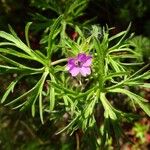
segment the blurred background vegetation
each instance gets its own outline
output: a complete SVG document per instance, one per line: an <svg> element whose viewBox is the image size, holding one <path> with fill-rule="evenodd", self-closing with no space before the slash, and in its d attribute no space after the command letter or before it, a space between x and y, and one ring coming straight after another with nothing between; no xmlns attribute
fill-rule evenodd
<svg viewBox="0 0 150 150"><path fill-rule="evenodd" d="M68 24L77 24L81 26L84 25L99 24L103 26L107 24L110 27L115 27L111 34L115 34L127 28L130 22L132 23L131 32L135 32L135 37L131 41L136 51L139 51L145 63L150 63L150 20L149 16L150 12L150 2L147 0L129 0L131 1L123 0L80 0L81 5L75 12L70 12L69 7L75 0L4 0L0 0L0 30L8 31L8 24L10 24L18 34L21 39L24 39L24 28L27 22L32 21L33 23L31 30L30 37L31 42L34 49L42 48L41 40L45 34L45 29L51 25L54 19L58 17L61 14L65 14ZM65 134L55 135L55 133L60 128L66 125L65 119L66 115L55 122L48 119L47 115L47 120L44 125L41 124L39 117L31 118L30 116L30 112L23 113L18 111L14 111L0 105L0 150L38 150L55 150L60 149L65 150L76 149L76 141L78 140L78 136L82 137L81 145L81 149L90 149L90 144L94 143L94 139L92 139L92 135L89 134L88 138L83 135L81 131L77 131L78 134L74 133L71 137ZM132 124L122 125L131 142L129 142L122 140L122 150L126 148L135 150L139 149L148 149L150 146L150 120L146 117ZM0 97L6 88L9 82L15 75L1 76L0 77ZM148 89L144 89L139 92L150 101L150 92ZM25 89L27 85L23 83L18 86L19 91ZM111 140L109 140L106 149L110 150L113 149ZM73 30L69 27L68 30L69 34L73 35ZM86 140L90 138L90 143ZM79 0L76 0L77 4Z"/></svg>
<svg viewBox="0 0 150 150"><path fill-rule="evenodd" d="M95 18L93 22L102 25L109 24L107 25L111 27L115 26L117 30L122 30L127 27L130 22L132 22L132 31L134 31L137 35L141 35L145 36L150 37L150 29L149 31L150 21L149 17L150 9L150 3L146 0L132 0L128 1L124 0L86 0L87 3L82 15L78 18L75 17L77 16L72 16L77 19L75 20L79 23ZM73 2L70 0L54 0L56 1L48 0L44 0L46 1L40 0L1 0L0 3L0 26L1 30L6 30L7 28L7 24L11 24L11 25L15 26L15 28L22 31L25 25L28 21L33 21L38 22L36 21L46 22L46 18L49 19L55 18L59 15L63 13L68 5ZM38 16L36 14L40 14L44 16L43 18Z"/></svg>

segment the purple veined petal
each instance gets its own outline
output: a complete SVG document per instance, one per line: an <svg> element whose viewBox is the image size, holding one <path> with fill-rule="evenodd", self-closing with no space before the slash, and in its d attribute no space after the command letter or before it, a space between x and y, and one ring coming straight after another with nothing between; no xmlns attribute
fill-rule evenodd
<svg viewBox="0 0 150 150"><path fill-rule="evenodd" d="M73 65L74 64L75 66L75 59L74 58L70 58L68 61L68 64L72 64Z"/></svg>
<svg viewBox="0 0 150 150"><path fill-rule="evenodd" d="M86 54L82 53L79 53L77 57L78 61L83 62L85 62L87 58L86 59Z"/></svg>
<svg viewBox="0 0 150 150"><path fill-rule="evenodd" d="M91 68L89 67L82 67L81 69L80 67L80 72L82 76L86 76L91 74Z"/></svg>
<svg viewBox="0 0 150 150"><path fill-rule="evenodd" d="M86 69L87 73L86 71L87 75L89 75L91 74L91 68L89 67Z"/></svg>
<svg viewBox="0 0 150 150"><path fill-rule="evenodd" d="M85 60L92 59L92 57L93 56L89 55L85 58L88 58Z"/></svg>
<svg viewBox="0 0 150 150"><path fill-rule="evenodd" d="M67 71L71 69L72 67L72 65L67 64L65 68Z"/></svg>
<svg viewBox="0 0 150 150"><path fill-rule="evenodd" d="M76 66L75 63L75 59L74 58L70 58L68 61L66 68L68 70L69 70Z"/></svg>
<svg viewBox="0 0 150 150"><path fill-rule="evenodd" d="M66 67L67 70L70 70L74 67L76 67L75 64L70 64L68 63Z"/></svg>
<svg viewBox="0 0 150 150"><path fill-rule="evenodd" d="M77 76L79 74L80 68L76 67L74 67L70 70L68 71L70 72L72 76Z"/></svg>
<svg viewBox="0 0 150 150"><path fill-rule="evenodd" d="M84 64L82 65L86 67L91 66L92 62L92 57L89 57L85 62L86 63L82 63Z"/></svg>

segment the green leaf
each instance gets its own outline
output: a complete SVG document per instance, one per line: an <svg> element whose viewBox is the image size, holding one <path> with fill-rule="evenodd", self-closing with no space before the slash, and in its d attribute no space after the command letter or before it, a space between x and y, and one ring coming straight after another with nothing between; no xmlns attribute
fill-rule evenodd
<svg viewBox="0 0 150 150"><path fill-rule="evenodd" d="M78 44L74 41L69 38L65 38L64 41L64 42L69 48L70 50L71 48L71 53L74 53L72 54L77 55L81 50Z"/></svg>
<svg viewBox="0 0 150 150"><path fill-rule="evenodd" d="M49 91L50 97L49 96L50 103L50 111L53 111L55 104L55 91L54 87L50 85L50 93ZM56 83L56 81L53 75L50 73L50 77L52 82Z"/></svg>
<svg viewBox="0 0 150 150"><path fill-rule="evenodd" d="M122 35L123 35L121 39L120 37L120 39L117 43L117 44L110 48L110 50L114 49L120 45L121 45L121 44L129 32L129 31L131 27L131 23L130 23L127 29L125 30L127 31L122 31Z"/></svg>
<svg viewBox="0 0 150 150"><path fill-rule="evenodd" d="M76 103L75 103L72 101L73 99L69 97L69 96L65 94L63 97L65 106L66 107L70 108L68 109L71 110L71 114L74 114L75 112Z"/></svg>
<svg viewBox="0 0 150 150"><path fill-rule="evenodd" d="M12 25L8 25L8 27L12 35L17 39L19 39L16 33L11 26Z"/></svg>
<svg viewBox="0 0 150 150"><path fill-rule="evenodd" d="M25 68L27 67L23 65L15 61L14 61L11 59L0 54L0 58L5 61L11 64L20 68Z"/></svg>
<svg viewBox="0 0 150 150"><path fill-rule="evenodd" d="M77 115L68 125L61 130L54 134L57 135L63 132L68 128L77 120L79 116Z"/></svg>
<svg viewBox="0 0 150 150"><path fill-rule="evenodd" d="M39 97L39 109L41 122L44 123L43 118L43 109L42 100L42 96L43 86L47 76L49 72L47 71L45 71L42 76L41 79L41 81L38 88L37 92L35 92L36 97L35 98L32 104L32 115L34 118L35 114L35 104L38 97Z"/></svg>
<svg viewBox="0 0 150 150"><path fill-rule="evenodd" d="M44 124L43 115L43 111L42 98L42 92L40 92L39 97L39 107L40 117L42 124Z"/></svg>
<svg viewBox="0 0 150 150"><path fill-rule="evenodd" d="M29 35L28 36L29 32L29 27L31 26L32 22L28 22L25 28L25 36L26 42L28 47L30 48Z"/></svg>
<svg viewBox="0 0 150 150"><path fill-rule="evenodd" d="M39 87L35 88L32 92L28 94L26 100L24 104L21 108L20 111L24 111L28 109L32 106L34 101L36 101L39 95L37 94L38 90L38 88ZM34 118L33 114L32 112L32 115Z"/></svg>
<svg viewBox="0 0 150 150"><path fill-rule="evenodd" d="M114 59L110 56L109 55L108 59L110 63L111 67L112 65L113 70L115 70L117 72L122 72L123 71L124 73L125 70L122 65L120 65L117 61L113 60Z"/></svg>
<svg viewBox="0 0 150 150"><path fill-rule="evenodd" d="M10 102L5 105L6 106L11 105L24 98L30 94L31 94L35 91L39 84L39 81L34 87L20 96Z"/></svg>
<svg viewBox="0 0 150 150"><path fill-rule="evenodd" d="M68 107L69 104L68 101L67 95L64 95L63 98L65 106Z"/></svg>
<svg viewBox="0 0 150 150"><path fill-rule="evenodd" d="M43 72L43 68L39 69L38 68L36 69L35 69L31 68L33 69L29 68L24 68L12 67L8 66L0 65L0 74L15 73L22 73L27 75L28 73L28 75L31 74L29 75L34 74L38 74Z"/></svg>
<svg viewBox="0 0 150 150"><path fill-rule="evenodd" d="M135 66L138 65L136 66L142 65L145 63L143 62L139 63L120 63L121 65L130 66Z"/></svg>
<svg viewBox="0 0 150 150"><path fill-rule="evenodd" d="M114 58L123 59L121 58L125 59L126 58L131 59L135 59L139 58L135 55L131 54L118 54L112 57Z"/></svg>
<svg viewBox="0 0 150 150"><path fill-rule="evenodd" d="M40 51L39 50L35 50L35 53L41 57L42 59L46 60L47 59L45 55Z"/></svg>
<svg viewBox="0 0 150 150"><path fill-rule="evenodd" d="M12 109L16 110L14 109L18 109L24 105L25 105L26 101L12 108Z"/></svg>
<svg viewBox="0 0 150 150"><path fill-rule="evenodd" d="M98 99L99 98L95 96L93 99L91 99L90 103L86 104L86 106L84 110L84 117L87 118L91 116L94 111L94 107Z"/></svg>
<svg viewBox="0 0 150 150"><path fill-rule="evenodd" d="M105 78L105 80L108 80L113 78L114 77L121 77L127 75L129 75L129 72L125 71L127 72L122 71L121 72L117 72L108 74Z"/></svg>
<svg viewBox="0 0 150 150"><path fill-rule="evenodd" d="M80 28L76 25L75 27L75 31L83 38L84 38L84 35Z"/></svg>
<svg viewBox="0 0 150 150"><path fill-rule="evenodd" d="M121 48L113 49L108 51L109 55L111 53L118 53L116 54L120 53L123 55L124 55L124 51L125 52L132 54L136 56L139 56L139 53L136 52L129 48L127 48L131 45L125 45L125 47ZM121 53L121 52L122 52L123 53ZM119 54L119 56L120 56L120 55Z"/></svg>
<svg viewBox="0 0 150 150"><path fill-rule="evenodd" d="M59 91L63 91L64 92L75 96L76 94L77 96L77 93L65 87L59 83L60 84L58 84L54 82L50 82L52 86L59 90Z"/></svg>
<svg viewBox="0 0 150 150"><path fill-rule="evenodd" d="M13 42L13 45L19 48L29 55L35 60L45 65L45 61L40 57L35 54L35 52L26 45L18 38L10 34L3 31L0 31L0 37L1 37L9 41Z"/></svg>
<svg viewBox="0 0 150 150"><path fill-rule="evenodd" d="M123 36L126 32L127 31L123 31L119 33L118 33L113 36L109 38L109 41L111 41L119 37Z"/></svg>
<svg viewBox="0 0 150 150"><path fill-rule="evenodd" d="M150 88L150 83L141 83L141 85L139 86L146 88Z"/></svg>
<svg viewBox="0 0 150 150"><path fill-rule="evenodd" d="M141 72L138 71L136 72L132 75L133 76L129 78L131 78L130 81L135 81L142 80L146 80L150 79L150 71L148 71L144 73L141 75L138 74Z"/></svg>
<svg viewBox="0 0 150 150"><path fill-rule="evenodd" d="M145 112L149 117L150 115L150 104L147 102L149 101L141 97L140 96L133 93L127 90L119 88L115 88L117 89L108 90L111 92L114 92L121 93L125 94L130 97L130 99L134 100Z"/></svg>
<svg viewBox="0 0 150 150"><path fill-rule="evenodd" d="M23 94L10 102L5 105L7 106L13 104L22 99L31 94L31 95L35 96L33 95L38 95L37 91L39 91L40 87L43 83L45 80L44 80L46 77L47 76L46 73L43 73L43 75L36 85L33 87L28 91Z"/></svg>
<svg viewBox="0 0 150 150"><path fill-rule="evenodd" d="M28 67L17 62L11 59L0 54L0 58L5 61L14 66L15 66L17 67L13 67L1 65L0 68L3 68L3 71L9 71L4 69L12 69L13 71L13 69L17 71L18 69L18 71L22 70L22 72L26 71L25 72L27 71L28 73L28 71L32 73L33 72L43 72L43 68L34 68Z"/></svg>
<svg viewBox="0 0 150 150"><path fill-rule="evenodd" d="M47 57L50 58L52 53L53 37L55 32L58 28L63 17L64 16L59 16L55 21L51 28L50 29L50 33L48 39L48 44L47 53Z"/></svg>
<svg viewBox="0 0 150 150"><path fill-rule="evenodd" d="M105 74L104 76L104 68L105 70L104 66L105 68L104 64L106 51L107 44L105 43L104 38L102 43L100 43L100 42L95 36L94 38L94 45L96 49L97 54L98 68L98 76L99 84L99 88L102 89L104 85L104 78ZM106 44L106 46L103 45Z"/></svg>
<svg viewBox="0 0 150 150"><path fill-rule="evenodd" d="M14 56L23 58L28 59L35 60L30 56L20 52L16 52L18 51L12 49L0 48L0 52L7 54L13 55Z"/></svg>
<svg viewBox="0 0 150 150"><path fill-rule="evenodd" d="M32 54L30 49L19 39L10 34L3 31L0 31L0 37L4 38L5 39L14 43L15 45L16 46L23 50L30 55Z"/></svg>
<svg viewBox="0 0 150 150"><path fill-rule="evenodd" d="M75 18L81 15L82 15L83 9L85 9L86 5L87 7L88 1L89 0L85 0L79 1L81 0L75 0L77 1L73 1L69 7L69 8L65 10L67 16L68 15L73 15L74 17Z"/></svg>
<svg viewBox="0 0 150 150"><path fill-rule="evenodd" d="M52 86L50 89L50 111L53 111L55 104L55 90Z"/></svg>
<svg viewBox="0 0 150 150"><path fill-rule="evenodd" d="M23 76L24 75L22 75L18 77L13 81L11 82L9 86L8 86L6 91L3 96L1 100L1 103L4 103L11 91L12 93L13 91L15 86L18 82Z"/></svg>
<svg viewBox="0 0 150 150"><path fill-rule="evenodd" d="M105 95L107 93L100 93L100 99L105 110L105 118L109 117L113 120L117 120L117 116L112 105L110 104Z"/></svg>
<svg viewBox="0 0 150 150"><path fill-rule="evenodd" d="M2 42L1 41L0 46L7 46L12 45L10 46L15 46L15 44L10 42Z"/></svg>
<svg viewBox="0 0 150 150"><path fill-rule="evenodd" d="M19 72L23 73L24 70L16 67L12 67L8 66L0 65L0 74L14 73L18 73Z"/></svg>

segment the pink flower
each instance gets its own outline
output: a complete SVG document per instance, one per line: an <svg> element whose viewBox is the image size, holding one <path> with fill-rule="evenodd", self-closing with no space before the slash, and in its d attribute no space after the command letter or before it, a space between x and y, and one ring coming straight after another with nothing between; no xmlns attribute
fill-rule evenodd
<svg viewBox="0 0 150 150"><path fill-rule="evenodd" d="M91 74L91 68L92 60L92 56L84 54L85 53L79 53L78 56L74 57L75 58L70 58L68 61L67 65L67 69L71 74L72 76L76 76L80 74L85 77L86 76Z"/></svg>

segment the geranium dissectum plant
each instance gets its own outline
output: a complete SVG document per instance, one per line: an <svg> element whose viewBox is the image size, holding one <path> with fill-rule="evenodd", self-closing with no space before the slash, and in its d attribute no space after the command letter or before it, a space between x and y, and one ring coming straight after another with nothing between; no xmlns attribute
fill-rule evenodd
<svg viewBox="0 0 150 150"><path fill-rule="evenodd" d="M33 50L30 45L28 37L28 30L31 23L27 24L25 29L26 41L26 45L16 34L10 27L11 34L1 31L0 32L0 36L3 40L0 43L0 59L4 61L0 66L0 74L16 74L15 79L10 84L1 98L1 103L5 103L5 105L14 107L12 109L20 109L22 112L31 108L33 118L38 112L42 123L44 123L45 118L49 118L55 122L59 121L67 113L65 124L68 124L64 128L58 131L57 134L66 131L73 133L79 129L84 133L88 135L92 135L92 141L95 140L94 144L104 146L107 139L109 139L112 134L112 132L118 141L122 133L120 122L125 120L129 121L133 120L135 116L130 114L135 112L134 108L130 113L124 111L121 107L115 106L116 102L122 106L125 103L127 107L135 108L135 106L142 109L146 114L150 116L150 106L148 101L133 91L131 90L136 87L149 88L150 84L146 82L150 77L150 71L146 71L148 65L142 67L143 63L138 61L139 55L132 49L135 45L130 44L130 38L125 38L129 31L130 25L127 30L119 33L111 37L109 34L109 29L101 28L97 26L93 26L90 35L83 31L79 27L75 27L79 35L76 41L71 40L65 32L66 30L66 21L61 15L50 28L50 32L46 38L48 43L44 43L45 49L39 50ZM10 96L14 90L15 92L16 85L22 80L28 84L30 89L23 89L24 94L14 97ZM62 55L53 61L52 56L58 53ZM135 70L130 68L135 65L139 66L140 69ZM82 76L87 78L73 78L71 77ZM30 84L31 79L35 79L35 83ZM38 65L33 67L33 64L37 64ZM128 104L130 99L132 103ZM121 94L121 98L117 96ZM126 95L124 99L122 95ZM103 35L100 38L99 35ZM21 58L24 61L20 61Z"/></svg>

